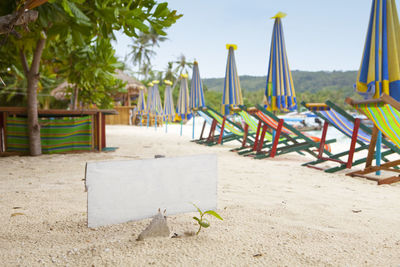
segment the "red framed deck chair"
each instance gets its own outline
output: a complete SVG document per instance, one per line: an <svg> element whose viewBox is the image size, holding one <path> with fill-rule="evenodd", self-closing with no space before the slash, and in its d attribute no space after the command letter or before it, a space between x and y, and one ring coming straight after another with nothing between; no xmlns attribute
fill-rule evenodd
<svg viewBox="0 0 400 267"><path fill-rule="evenodd" d="M334 154L329 157L325 157L319 154L317 160L306 163L302 165L305 166L321 170L331 173L358 165L366 162L366 157L354 160L355 153L365 150L368 150L371 138L372 130L363 124L359 118L354 118L345 111L330 101L326 101L326 103L308 103L302 102L302 105L324 121L322 137L325 140L329 124L348 137L351 139L349 150ZM324 169L315 165L328 161L337 162L339 166ZM385 156L396 152L389 148L382 153L383 160L388 161ZM347 156L347 160L341 159Z"/></svg>
<svg viewBox="0 0 400 267"><path fill-rule="evenodd" d="M219 138L220 132L221 130L220 125L218 125L216 121L202 110L198 110L198 114L204 119L204 121L199 139L193 140L191 141L200 144L206 144L209 142L214 142L216 138L217 139ZM210 134L207 136L204 135L206 125L210 125ZM225 132L224 134L225 138L230 138L233 134L226 131Z"/></svg>
<svg viewBox="0 0 400 267"><path fill-rule="evenodd" d="M261 134L257 136L253 148L254 153L249 155L258 159L268 157L276 157L274 156L293 152L305 152L317 158L319 153L324 153L331 156L329 144L335 142L335 139L328 140L324 140L301 132L285 122L272 113L268 111L259 104L257 108L252 108L248 109L249 113L255 116L259 119L259 129L262 129ZM268 151L262 151L262 143L267 131L271 132L275 130L275 137L271 149ZM281 142L282 138L287 142ZM316 150L318 154L315 153Z"/></svg>
<svg viewBox="0 0 400 267"><path fill-rule="evenodd" d="M362 101L356 101L349 98L345 99L347 103L363 113L374 123L374 127L372 131L371 141L369 147L368 154L364 170L357 171L346 174L346 175L354 177L360 177L375 181L380 185L383 184L388 184L400 181L400 170L395 168L400 164L400 160L389 161L379 166L373 166L372 164L375 154L375 148L379 131L391 141L391 142L384 143L399 154L400 142L400 103L391 97L385 94L382 94L381 98ZM383 178L375 176L371 176L367 175L379 171L395 172L396 175Z"/></svg>

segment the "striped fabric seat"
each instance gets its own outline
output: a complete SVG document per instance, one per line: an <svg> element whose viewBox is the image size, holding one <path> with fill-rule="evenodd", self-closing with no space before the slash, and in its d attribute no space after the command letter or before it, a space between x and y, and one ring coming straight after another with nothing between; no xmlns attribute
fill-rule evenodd
<svg viewBox="0 0 400 267"><path fill-rule="evenodd" d="M230 123L227 121L225 121L225 126L229 131L238 136L243 136L244 134L244 132L240 129L234 125ZM213 111L209 109L208 111L211 116L220 124L222 124L223 120L223 118L219 115Z"/></svg>
<svg viewBox="0 0 400 267"><path fill-rule="evenodd" d="M275 120L274 120L261 111L259 109L256 113L259 118L264 122L274 129L276 130L278 127L278 122ZM282 128L282 132L289 135L293 135L295 134L284 126Z"/></svg>
<svg viewBox="0 0 400 267"><path fill-rule="evenodd" d="M362 111L369 119L373 121L380 131L392 141L396 146L400 148L400 110L394 109L391 105L383 103L376 103L374 104L358 104L354 106L356 108Z"/></svg>
<svg viewBox="0 0 400 267"><path fill-rule="evenodd" d="M39 122L41 126L41 138L42 152L46 154L75 151L88 151L92 150L92 119L89 115L84 117L76 117L60 119L44 118L40 118ZM27 118L12 117L8 117L6 127L7 151L12 152L29 152L29 142L28 133Z"/></svg>
<svg viewBox="0 0 400 267"><path fill-rule="evenodd" d="M203 112L204 111L199 110L197 111L200 116L205 120L207 124L212 125L212 123L213 119ZM225 129L224 131L224 135L226 136L231 134L232 133L228 133ZM216 128L217 132L220 132L220 128L217 124Z"/></svg>
<svg viewBox="0 0 400 267"><path fill-rule="evenodd" d="M352 138L353 131L354 127L354 123L350 121L333 109L328 109L330 110L321 110L319 111L322 116L328 121L332 124L333 124L338 128L346 135L351 138ZM363 131L364 130L359 129L358 132L357 139L362 142L366 144L370 144L371 136Z"/></svg>
<svg viewBox="0 0 400 267"><path fill-rule="evenodd" d="M256 133L257 131L258 126L258 122L254 117L249 115L248 113L244 111L240 111L239 114L250 128L251 129L250 133ZM272 139L273 139L271 134L267 132L265 135L265 140L272 141ZM261 134L262 130L260 127L259 134Z"/></svg>

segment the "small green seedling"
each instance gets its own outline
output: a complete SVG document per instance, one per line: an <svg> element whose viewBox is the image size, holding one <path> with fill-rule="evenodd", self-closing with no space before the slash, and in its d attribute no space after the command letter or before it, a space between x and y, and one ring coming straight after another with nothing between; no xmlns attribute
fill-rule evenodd
<svg viewBox="0 0 400 267"><path fill-rule="evenodd" d="M197 235L198 235L202 228L202 227L207 228L211 225L210 224L208 220L204 218L203 217L207 214L211 215L215 217L220 220L224 220L223 219L219 214L214 211L210 210L203 212L193 203L192 202L193 207L194 205L198 211L200 215L200 218L196 217L197 216L193 217L194 221L195 219L199 225L199 228L196 234Z"/></svg>

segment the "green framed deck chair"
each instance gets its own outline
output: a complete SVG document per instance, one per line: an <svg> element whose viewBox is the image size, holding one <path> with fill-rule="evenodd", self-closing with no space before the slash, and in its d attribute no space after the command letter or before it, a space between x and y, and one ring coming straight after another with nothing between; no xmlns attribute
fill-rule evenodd
<svg viewBox="0 0 400 267"><path fill-rule="evenodd" d="M248 155L258 159L269 157L275 157L275 156L292 152L305 152L317 158L319 154L324 153L329 156L331 155L328 144L335 142L335 139L327 140L321 140L318 138L301 132L292 126L284 122L284 120L279 118L274 114L268 111L262 106L258 104L258 108L251 108L247 111L258 118L260 122L259 126L260 128L263 123L261 135L256 137L254 147L255 153ZM275 135L271 149L268 151L262 151L262 143L267 131L271 132L275 131ZM285 142L281 142L281 138L285 138ZM317 149L318 155L313 151Z"/></svg>
<svg viewBox="0 0 400 267"><path fill-rule="evenodd" d="M243 128L242 126L235 123L225 116L224 116L215 110L208 106L207 105L207 109L202 109L208 115L213 118L213 124L211 127L208 140L209 144L212 145L221 144L232 141L237 141L241 143L243 148L249 145L253 145L255 139L252 139L253 133L249 133L249 128L247 127ZM221 130L219 130L225 134L220 134L216 139L214 134L216 126L219 126ZM227 132L233 135L227 136L225 135L226 130Z"/></svg>
<svg viewBox="0 0 400 267"><path fill-rule="evenodd" d="M346 174L347 175L353 177L360 177L375 181L380 185L383 184L389 184L400 181L400 170L395 168L400 164L400 160L389 161L379 166L373 166L372 164L375 154L375 148L379 131L381 131L384 136L388 138L391 142L385 142L385 145L400 155L400 103L391 97L383 93L379 99L374 99L362 101L356 101L346 97L346 103L347 103L363 113L365 115L374 123L374 127L372 131L371 140L369 147L368 154L364 170L356 171ZM371 176L367 175L381 170L396 173L396 175L384 178Z"/></svg>
<svg viewBox="0 0 400 267"><path fill-rule="evenodd" d="M323 131L321 139L325 139L329 125L331 125L347 137L351 139L349 150L334 154L329 157L325 157L319 154L317 160L306 163L302 165L305 166L321 170L330 173L345 169L349 169L355 166L366 162L366 157L355 160L353 160L355 153L365 150L368 150L372 133L372 129L361 123L361 119L353 117L345 111L330 101L326 101L325 103L305 103L304 100L301 104L324 121ZM340 166L324 169L315 165L329 161L336 162ZM383 159L385 161L389 161L385 156L395 153L395 151L389 148L382 153ZM342 160L342 158L347 156L347 160ZM384 139L385 145L387 145L387 141Z"/></svg>

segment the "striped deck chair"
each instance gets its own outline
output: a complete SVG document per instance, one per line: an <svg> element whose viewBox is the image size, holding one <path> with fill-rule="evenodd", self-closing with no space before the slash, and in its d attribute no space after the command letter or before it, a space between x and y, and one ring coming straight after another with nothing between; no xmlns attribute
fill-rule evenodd
<svg viewBox="0 0 400 267"><path fill-rule="evenodd" d="M381 97L382 98L363 101L355 101L350 98L346 98L346 102L367 116L374 124L374 129L373 127L366 163L364 170L352 172L347 174L348 176L365 178L371 180L377 181L378 185L384 184L388 184L400 181L400 175L399 177L400 170L395 168L400 164L400 160L390 161L378 166L371 166L375 155L375 148L379 131L381 131L392 143L389 142L383 143L400 155L400 103L391 97L383 93ZM380 170L385 171L396 172L395 176L383 178L366 175Z"/></svg>
<svg viewBox="0 0 400 267"><path fill-rule="evenodd" d="M285 123L284 120L279 118L260 105L258 105L258 109L254 108L248 109L249 112L258 118L260 122L259 126L260 130L263 123L261 134L257 134L255 139L254 146L255 153L249 156L254 156L255 158L276 157L274 156L293 152L306 152L317 158L319 153L324 153L329 156L331 155L330 148L328 144L336 141L335 139L329 140L322 140L318 138L301 132L288 124ZM275 137L271 149L268 151L262 151L262 143L265 137L266 131L275 131ZM281 138L285 138L286 142L281 142ZM313 150L318 149L318 155Z"/></svg>
<svg viewBox="0 0 400 267"><path fill-rule="evenodd" d="M192 141L197 143L202 144L206 143L208 138L203 137L206 124L208 124L212 129L213 125L213 118L208 115L204 112L200 110L197 110L198 114L204 119L204 123L203 124L201 133L199 139L193 140ZM226 131L224 131L224 135L225 137L229 137L233 135L233 134ZM221 133L220 132L220 127L219 125L215 125L215 132ZM220 137L219 136L219 134L214 137L216 138Z"/></svg>
<svg viewBox="0 0 400 267"><path fill-rule="evenodd" d="M220 134L216 142L214 134L215 129L216 128L212 126L210 130L209 138L208 142L212 144L222 144L225 142L227 142L236 140L242 143L242 147L246 147L248 145L253 145L254 140L252 139L253 133L249 133L247 125L244 130L241 125L236 124L229 119L225 116L221 115L221 114L210 107L206 107L208 108L203 110L205 112L211 117L213 118L213 125L220 125L221 129L225 132L227 131L233 135L232 137L228 137Z"/></svg>
<svg viewBox="0 0 400 267"><path fill-rule="evenodd" d="M353 166L365 163L366 157L353 161L354 155L355 153L368 149L371 138L372 131L366 126L362 124L360 118L354 118L335 104L330 101L326 101L326 103L308 103L302 102L302 105L314 113L318 117L325 121L323 128L322 139L325 140L329 124L351 139L350 149L327 157L319 155L317 160L302 164L305 166L325 171L330 173L345 169L345 168L349 169ZM340 165L332 168L324 169L314 165L327 161L331 161L339 163ZM393 149L389 149L381 154L385 156L394 153ZM347 156L347 161L340 160L341 158ZM382 158L387 161L386 157ZM357 143L359 147L356 147Z"/></svg>
<svg viewBox="0 0 400 267"><path fill-rule="evenodd" d="M257 118L245 111L245 107L242 107L244 108L237 112L241 117L245 123L245 127L249 127L249 133L253 134L253 135L257 133L258 131L258 136L260 136L262 132L262 130L260 126L260 122ZM267 132L265 134L263 145L262 149L263 148L267 148L272 146L273 137L271 133ZM249 150L248 147L242 147L235 150L240 155L244 155L253 153L255 151L254 144ZM281 139L282 142L286 142L282 137ZM300 154L304 155L304 154L300 152Z"/></svg>

